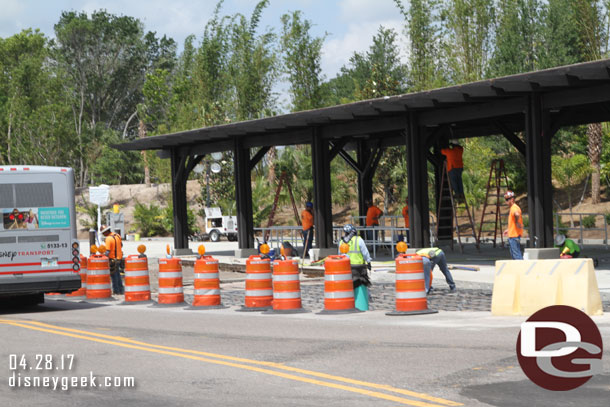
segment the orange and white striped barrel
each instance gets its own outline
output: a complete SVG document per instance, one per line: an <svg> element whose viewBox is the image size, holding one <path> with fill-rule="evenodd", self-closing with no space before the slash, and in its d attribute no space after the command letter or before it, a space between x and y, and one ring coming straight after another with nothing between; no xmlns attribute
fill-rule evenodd
<svg viewBox="0 0 610 407"><path fill-rule="evenodd" d="M324 263L325 269L324 300L324 313L353 312L359 312L355 307L354 291L351 268L351 264L348 256L342 255L332 255L327 257Z"/></svg>
<svg viewBox="0 0 610 407"><path fill-rule="evenodd" d="M422 257L415 254L399 254L395 261L396 267L395 280L395 294L396 310L386 315L405 315L434 313L438 311L428 309L425 285L425 277Z"/></svg>
<svg viewBox="0 0 610 407"><path fill-rule="evenodd" d="M87 286L87 258L81 254L80 257L80 268L79 272L81 279L81 288L73 292L66 295L66 297L79 297L86 296Z"/></svg>
<svg viewBox="0 0 610 407"><path fill-rule="evenodd" d="M96 254L89 257L87 261L87 284L86 299L105 299L112 298L111 293L111 283L108 257L100 254Z"/></svg>
<svg viewBox="0 0 610 407"><path fill-rule="evenodd" d="M202 256L196 260L194 268L194 297L192 307L217 307L221 306L220 286L219 275L219 261L211 256Z"/></svg>
<svg viewBox="0 0 610 407"><path fill-rule="evenodd" d="M250 311L265 310L270 308L273 300L272 277L270 263L270 259L262 257L258 255L252 255L246 261L246 273L245 296L245 306L241 309L244 311Z"/></svg>
<svg viewBox="0 0 610 407"><path fill-rule="evenodd" d="M273 300L272 305L273 311L286 312L290 312L303 311L302 307L301 296L299 273L297 260L275 260L273 263Z"/></svg>
<svg viewBox="0 0 610 407"><path fill-rule="evenodd" d="M124 272L125 276L125 282L124 286L125 292L125 302L137 302L150 301L151 299L148 260L146 256L130 255L125 260L125 268Z"/></svg>
<svg viewBox="0 0 610 407"><path fill-rule="evenodd" d="M158 305L169 305L180 304L184 303L183 285L182 268L180 259L172 257L173 258L159 258L159 275L158 279L159 283L158 294Z"/></svg>

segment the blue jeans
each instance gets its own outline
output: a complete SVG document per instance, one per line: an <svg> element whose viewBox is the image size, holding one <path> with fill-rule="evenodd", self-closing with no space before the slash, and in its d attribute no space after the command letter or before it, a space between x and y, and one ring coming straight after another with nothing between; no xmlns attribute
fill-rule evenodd
<svg viewBox="0 0 610 407"><path fill-rule="evenodd" d="M514 238L508 238L508 243L511 256L513 260L523 260L523 257L521 253L520 240L520 238L516 237Z"/></svg>
<svg viewBox="0 0 610 407"><path fill-rule="evenodd" d="M314 231L313 227L307 230L302 230L302 235L303 239L304 251L306 247L308 251L310 248L311 250L313 242L314 232ZM307 254L306 252L305 255Z"/></svg>
<svg viewBox="0 0 610 407"><path fill-rule="evenodd" d="M445 255L442 251L436 256L432 259L428 259L427 257L422 257L423 261L425 286L427 292L430 288L430 279L431 273L435 266L438 265L440 270L444 274L446 281L450 288L454 288L456 285L448 268Z"/></svg>
<svg viewBox="0 0 610 407"><path fill-rule="evenodd" d="M462 177L463 168L453 168L449 173L449 177L454 194L458 195L462 195L464 194L464 190L463 186Z"/></svg>
<svg viewBox="0 0 610 407"><path fill-rule="evenodd" d="M110 263L115 263L110 265L110 275L112 283L112 290L114 294L124 294L124 288L123 283L120 272L121 272L120 260L115 262Z"/></svg>

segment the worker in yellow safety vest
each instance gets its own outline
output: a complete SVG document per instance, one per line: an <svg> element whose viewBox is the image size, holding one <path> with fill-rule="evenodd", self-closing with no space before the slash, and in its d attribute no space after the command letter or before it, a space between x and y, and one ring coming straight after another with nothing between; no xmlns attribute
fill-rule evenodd
<svg viewBox="0 0 610 407"><path fill-rule="evenodd" d="M428 294L432 291L431 280L431 274L433 269L437 264L445 277L446 281L449 286L449 292L456 292L456 285L449 270L444 252L439 248L433 247L431 248L425 248L417 251L416 254L422 257L423 261L424 271L425 287Z"/></svg>
<svg viewBox="0 0 610 407"><path fill-rule="evenodd" d="M349 246L348 252L346 253L350 260L353 284L355 293L356 307L363 311L368 309L368 292L367 288L371 285L368 274L371 269L371 263L372 259L363 239L357 233L356 229L353 225L349 224L343 227L344 235L341 241ZM339 254L341 248L339 244ZM362 300L360 302L358 296Z"/></svg>

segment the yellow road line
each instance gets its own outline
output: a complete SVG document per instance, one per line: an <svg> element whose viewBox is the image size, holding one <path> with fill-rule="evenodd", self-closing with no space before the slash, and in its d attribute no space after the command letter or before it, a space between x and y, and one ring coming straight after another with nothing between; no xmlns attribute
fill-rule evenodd
<svg viewBox="0 0 610 407"><path fill-rule="evenodd" d="M206 356L221 359L272 367L279 369L342 382L389 391L438 403L450 406L460 406L464 404L432 396L426 394L398 388L392 386L362 381L298 368L284 365L279 363L260 361L206 352L152 344L137 341L127 338L68 328L52 325L36 321L20 321L25 323L29 323L61 330L95 336L144 346L167 350Z"/></svg>
<svg viewBox="0 0 610 407"><path fill-rule="evenodd" d="M287 366L278 363L261 361L205 352L151 344L137 341L127 338L62 327L35 321L0 319L0 323L66 336L119 346L180 357L255 371L285 378L353 392L410 405L422 407L438 407L438 405L412 400L405 399L381 393L298 376L241 364L247 363L271 367L279 369L356 385L364 386L419 398L448 406L460 406L464 404L424 394L397 388L391 386L361 381L303 369ZM223 360L216 360L187 355L183 353L205 356ZM236 361L241 363L224 362L224 360ZM85 336L79 334L90 335Z"/></svg>

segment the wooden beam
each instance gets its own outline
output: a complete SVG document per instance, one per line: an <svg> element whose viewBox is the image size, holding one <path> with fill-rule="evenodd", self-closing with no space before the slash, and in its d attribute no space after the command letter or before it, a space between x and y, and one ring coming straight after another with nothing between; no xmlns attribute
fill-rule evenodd
<svg viewBox="0 0 610 407"><path fill-rule="evenodd" d="M270 146L265 146L267 147L261 147L257 152L254 157L250 159L249 164L249 168L251 172L253 169L271 148Z"/></svg>
<svg viewBox="0 0 610 407"><path fill-rule="evenodd" d="M518 113L522 113L524 110L525 102L523 98L518 97L505 100L497 101L489 103L434 110L420 113L420 124L425 126L447 124L476 120L480 120Z"/></svg>
<svg viewBox="0 0 610 407"><path fill-rule="evenodd" d="M499 120L494 120L493 123L503 135L522 155L526 156L526 147L522 140L506 126Z"/></svg>

